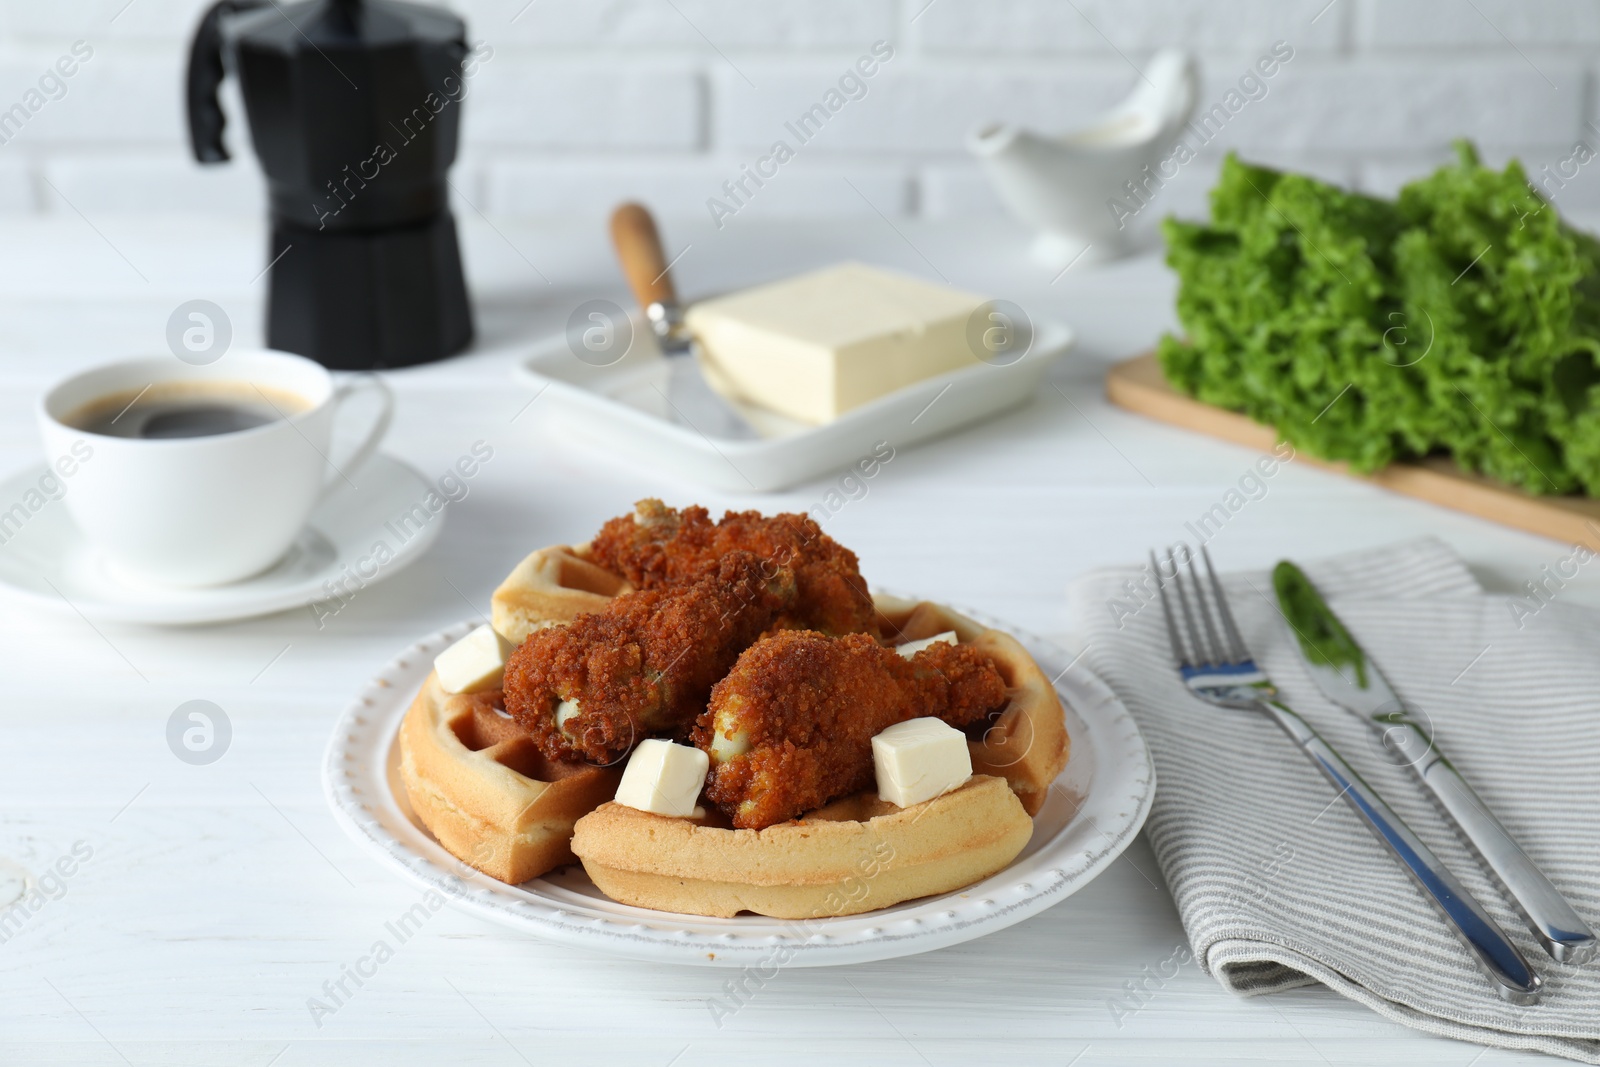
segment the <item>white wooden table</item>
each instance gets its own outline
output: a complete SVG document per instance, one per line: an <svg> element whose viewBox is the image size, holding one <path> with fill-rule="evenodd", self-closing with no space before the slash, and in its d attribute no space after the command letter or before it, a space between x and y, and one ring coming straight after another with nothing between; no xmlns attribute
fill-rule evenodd
<svg viewBox="0 0 1600 1067"><path fill-rule="evenodd" d="M913 958L836 971L782 971L719 1024L709 1006L732 972L637 964L558 948L443 910L319 1027L307 1006L419 896L343 838L323 803L318 767L332 718L358 686L411 639L479 611L502 574L530 547L582 537L644 495L714 508L806 509L823 497L827 480L772 496L728 496L674 481L547 435L527 390L510 382L508 346L556 330L580 298L622 294L598 228L519 226L467 217L462 225L486 352L388 376L400 400L389 449L435 477L479 439L496 449L425 560L392 580L367 589L319 630L309 610L190 630L108 625L1 601L0 854L38 872L81 842L93 855L0 949L0 1063L283 1064L590 1063L1092 1064L1115 1061L1469 1064L1481 1049L1416 1034L1320 989L1239 1001L1189 963L1133 1014L1118 1018L1108 1005L1184 942L1174 908L1143 840L1092 886L1044 914L984 940ZM1075 325L1082 342L1032 405L977 429L900 454L827 524L877 583L980 607L1042 634L1060 633L1067 580L1088 567L1135 560L1147 545L1174 540L1245 471L1253 456L1109 409L1098 386L1103 363L1146 347L1171 320L1172 279L1153 257L1052 279L1022 257L1025 235L993 227L737 224L722 232L668 227L684 289L714 291L854 254L1006 297ZM263 234L254 225L185 218L82 219L65 214L51 221L10 221L0 234L0 463L8 471L37 457L31 405L48 380L104 357L162 348L166 316L181 301L204 296L230 310L239 344L259 339ZM1311 470L1287 469L1210 544L1222 566L1258 565L1433 533L1457 547L1493 586L1511 591L1568 549ZM232 721L232 746L218 763L191 767L168 751L164 724L180 702L214 700ZM1600 604L1600 567L1560 595ZM1512 1063L1519 1056L1490 1050L1477 1064Z"/></svg>

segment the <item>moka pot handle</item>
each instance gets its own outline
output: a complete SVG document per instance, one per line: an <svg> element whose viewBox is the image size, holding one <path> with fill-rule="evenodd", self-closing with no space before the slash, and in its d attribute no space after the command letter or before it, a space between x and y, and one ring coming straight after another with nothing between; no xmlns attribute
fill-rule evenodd
<svg viewBox="0 0 1600 1067"><path fill-rule="evenodd" d="M191 146L195 159L202 163L226 162L230 157L221 137L227 121L218 101L217 91L225 75L222 51L222 23L229 15L265 6L270 0L218 0L205 13L196 31L191 49L186 81L186 102Z"/></svg>

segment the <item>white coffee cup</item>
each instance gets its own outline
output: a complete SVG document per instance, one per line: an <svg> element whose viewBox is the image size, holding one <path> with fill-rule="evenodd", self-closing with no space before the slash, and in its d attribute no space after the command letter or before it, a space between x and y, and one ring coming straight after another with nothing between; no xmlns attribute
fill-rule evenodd
<svg viewBox="0 0 1600 1067"><path fill-rule="evenodd" d="M375 453L392 420L393 394L375 375L336 385L328 371L311 360L284 352L234 349L212 364L195 366L167 356L127 360L97 367L69 377L49 390L39 402L38 417L47 457L54 468L64 456L75 466L64 500L74 520L116 576L158 585L195 587L237 582L269 568L286 554L320 500L350 483L358 468ZM253 428L207 436L160 439L115 436L83 430L63 421L105 397L190 382L244 383L264 398L290 396L299 410ZM335 420L346 401L366 390L377 394L381 406L369 430L347 456L330 455Z"/></svg>

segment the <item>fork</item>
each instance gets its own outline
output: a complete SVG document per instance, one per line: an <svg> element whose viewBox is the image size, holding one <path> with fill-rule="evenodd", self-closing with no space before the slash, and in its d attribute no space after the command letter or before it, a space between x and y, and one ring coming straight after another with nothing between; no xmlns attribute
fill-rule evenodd
<svg viewBox="0 0 1600 1067"><path fill-rule="evenodd" d="M1504 1000L1521 1005L1537 1003L1543 983L1516 946L1445 865L1400 818L1381 797L1301 716L1283 702L1269 677L1256 664L1242 638L1208 554L1201 549L1209 579L1210 595L1187 544L1169 549L1177 612L1153 550L1150 557L1168 633L1180 676L1191 693L1215 707L1259 713L1273 720L1317 767L1444 916ZM1189 571L1188 591L1179 564L1178 549L1182 549Z"/></svg>

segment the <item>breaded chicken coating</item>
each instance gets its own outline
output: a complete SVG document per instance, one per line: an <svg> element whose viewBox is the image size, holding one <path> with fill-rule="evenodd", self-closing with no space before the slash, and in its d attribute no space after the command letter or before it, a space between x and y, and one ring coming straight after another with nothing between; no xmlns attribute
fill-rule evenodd
<svg viewBox="0 0 1600 1067"><path fill-rule="evenodd" d="M706 508L695 506L678 511L653 498L638 502L634 514L609 520L590 544L591 557L600 566L647 590L689 581L729 551L750 551L771 565L791 568L799 592L792 612L778 622L779 628L806 628L837 635L856 632L878 633L873 603L853 552L834 541L808 516L793 512L767 517L755 511L727 512L719 523L712 523Z"/></svg>
<svg viewBox="0 0 1600 1067"><path fill-rule="evenodd" d="M871 738L887 727L912 718L934 716L959 729L983 721L1006 706L1008 695L1004 680L988 657L972 647L937 642L908 659L863 633L835 638L811 631L784 631L766 637L742 653L728 675L713 687L709 706L696 724L693 741L711 756L707 795L739 828L759 829L796 817L840 797L873 788L875 777Z"/></svg>
<svg viewBox="0 0 1600 1067"><path fill-rule="evenodd" d="M551 759L583 759L602 764L614 763L642 739L659 735L684 736L705 707L711 688L795 600L795 580L788 568L773 568L752 553L733 550L689 584L631 592L615 598L603 612L581 615L569 624L535 631L511 656L505 672L505 708L532 734L541 752Z"/></svg>

